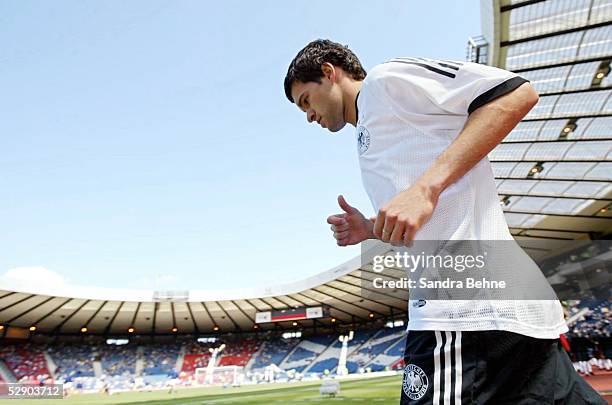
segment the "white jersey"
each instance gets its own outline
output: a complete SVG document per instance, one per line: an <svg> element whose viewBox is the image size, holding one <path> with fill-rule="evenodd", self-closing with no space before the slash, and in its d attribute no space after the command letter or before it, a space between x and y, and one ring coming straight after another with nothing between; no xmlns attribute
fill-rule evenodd
<svg viewBox="0 0 612 405"><path fill-rule="evenodd" d="M399 58L372 68L364 81L356 102L357 110L357 144L363 184L376 212L392 198L412 185L460 133L466 122L469 114L486 103L515 89L527 81L514 73L484 65L466 62L439 61L419 58ZM409 302L409 330L438 330L457 331L480 330L504 330L538 338L556 338L567 330L560 302L551 300L529 301L512 300L446 301L429 301L423 306L413 306L413 301ZM416 233L416 240L512 240L498 197L490 162L485 158L441 194L431 219Z"/></svg>

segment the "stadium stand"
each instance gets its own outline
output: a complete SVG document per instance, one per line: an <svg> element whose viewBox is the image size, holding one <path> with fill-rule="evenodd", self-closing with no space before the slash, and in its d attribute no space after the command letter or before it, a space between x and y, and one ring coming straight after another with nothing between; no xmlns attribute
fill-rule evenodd
<svg viewBox="0 0 612 405"><path fill-rule="evenodd" d="M280 365L280 368L287 370L294 370L297 372L301 372L323 352L334 340L336 336L330 335L322 335L320 336L315 336L303 339Z"/></svg>
<svg viewBox="0 0 612 405"><path fill-rule="evenodd" d="M185 353L182 366L180 372L184 379L192 376L197 368L202 368L207 366L211 355L209 351L211 346L193 342L187 345L185 349Z"/></svg>
<svg viewBox="0 0 612 405"><path fill-rule="evenodd" d="M138 356L137 351L137 345L128 345L119 346L111 345L101 345L97 347L97 355L100 359L104 374L111 376L134 375L136 370L136 361Z"/></svg>
<svg viewBox="0 0 612 405"><path fill-rule="evenodd" d="M575 318L574 323L569 325L569 330L566 335L570 348L570 354L577 369L586 374L591 374L591 367L588 362L602 366L599 368L609 368L608 363L609 359L612 359L612 319L611 302L608 300L587 299L573 302L566 302L566 307L569 317Z"/></svg>
<svg viewBox="0 0 612 405"><path fill-rule="evenodd" d="M57 367L55 371L56 376L64 379L76 377L94 377L93 361L95 356L93 350L96 346L80 344L66 345L49 345L46 352L52 357Z"/></svg>
<svg viewBox="0 0 612 405"><path fill-rule="evenodd" d="M288 355L300 341L299 339L285 339L281 337L277 337L275 338L271 338L263 342L260 352L254 356L254 360L251 367L252 370L262 369L273 364L277 365L281 364Z"/></svg>
<svg viewBox="0 0 612 405"><path fill-rule="evenodd" d="M93 343L6 344L0 350L0 359L17 380L37 383L41 380L63 382L82 391L113 391L166 388L171 381L184 385L196 384L195 368L206 368L210 360L210 348L226 344L225 355L218 357L217 366L234 365L245 367L245 378L254 383L266 381L285 381L304 378L319 378L336 372L341 344L337 337L347 332L335 332L286 339L274 333L220 338L214 343L202 343L185 340L164 343L150 342L131 343L121 346ZM567 306L568 314L584 314L571 326L568 338L572 345L575 358L580 339L586 339L590 346L580 352L575 364L576 369L586 376L612 373L612 361L599 342L604 337L609 339L610 323L610 301L584 300ZM373 372L403 368L403 352L406 340L405 327L381 328L363 326L354 332L354 336L348 347L347 367L350 373ZM178 375L174 369L179 363L183 364ZM274 375L270 380L268 366L272 366ZM104 374L96 372L96 362ZM231 383L231 375L223 381Z"/></svg>
<svg viewBox="0 0 612 405"><path fill-rule="evenodd" d="M153 376L154 375L170 375L174 373L181 347L175 344L151 344L143 346L143 363L144 361L143 375Z"/></svg>
<svg viewBox="0 0 612 405"><path fill-rule="evenodd" d="M391 367L395 364L403 357L403 354L406 343L406 334L402 333L400 339L389 340L393 342L368 365L372 371L381 371Z"/></svg>
<svg viewBox="0 0 612 405"><path fill-rule="evenodd" d="M318 357L316 362L311 366L303 371L308 372L321 373L327 370L331 372L337 368L338 363L338 359L342 345L341 341L337 340L332 344ZM349 355L368 340L372 336L372 332L368 331L355 331L353 338L348 345L348 353Z"/></svg>
<svg viewBox="0 0 612 405"><path fill-rule="evenodd" d="M569 337L581 337L593 339L598 338L610 338L612 335L612 313L610 310L610 301L606 300L601 301L589 300L589 301L580 303L578 307L588 308L588 312L586 314L581 316L568 333Z"/></svg>
<svg viewBox="0 0 612 405"><path fill-rule="evenodd" d="M248 338L241 342L236 342L233 344L228 344L226 349L221 353L221 357L218 364L220 366L228 366L233 365L245 367L252 357L258 350L260 345L260 342L253 338Z"/></svg>
<svg viewBox="0 0 612 405"><path fill-rule="evenodd" d="M354 373L361 369L368 367L371 362L379 355L384 352L399 341L405 333L404 328L400 327L401 328L389 328L381 330L376 333L357 350L349 355L347 361L347 368L350 373ZM381 363L378 368L384 369L384 367Z"/></svg>
<svg viewBox="0 0 612 405"><path fill-rule="evenodd" d="M26 344L24 345L7 345L0 348L0 357L5 363L13 374L18 382L31 382L46 381L51 379L51 374L48 369L43 350L37 345Z"/></svg>

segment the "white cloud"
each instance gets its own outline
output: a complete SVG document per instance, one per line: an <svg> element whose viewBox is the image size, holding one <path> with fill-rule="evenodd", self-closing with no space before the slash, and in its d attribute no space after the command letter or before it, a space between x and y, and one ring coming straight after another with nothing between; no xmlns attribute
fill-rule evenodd
<svg viewBox="0 0 612 405"><path fill-rule="evenodd" d="M9 287L41 285L48 287L59 286L64 286L68 284L68 282L61 274L41 266L24 266L10 269L0 276L0 284Z"/></svg>

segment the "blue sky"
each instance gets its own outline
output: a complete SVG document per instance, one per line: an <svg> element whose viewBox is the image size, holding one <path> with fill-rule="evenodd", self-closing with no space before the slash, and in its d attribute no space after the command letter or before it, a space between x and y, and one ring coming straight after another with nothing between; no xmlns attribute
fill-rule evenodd
<svg viewBox="0 0 612 405"><path fill-rule="evenodd" d="M312 39L327 38L349 45L359 56L366 70L395 56L417 56L464 60L468 36L480 34L479 1L387 1L383 2L327 1L291 2L269 1L59 1L17 1L0 3L0 248L0 274L40 279L40 274L50 274L72 284L106 287L207 289L260 286L298 280L331 268L359 254L359 247L337 247L325 219L338 211L336 196L343 193L349 202L371 216L373 210L360 182L354 131L350 125L334 135L306 121L303 113L285 99L281 81L294 54Z"/></svg>

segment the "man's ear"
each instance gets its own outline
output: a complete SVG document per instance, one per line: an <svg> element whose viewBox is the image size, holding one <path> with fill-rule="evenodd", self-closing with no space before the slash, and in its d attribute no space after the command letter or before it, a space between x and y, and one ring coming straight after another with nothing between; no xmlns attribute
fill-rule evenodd
<svg viewBox="0 0 612 405"><path fill-rule="evenodd" d="M321 69L325 77L332 82L334 82L336 78L336 72L337 74L335 67L331 64L332 63L326 62L321 65Z"/></svg>

